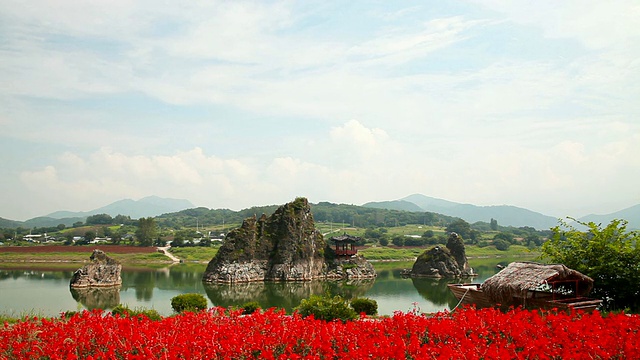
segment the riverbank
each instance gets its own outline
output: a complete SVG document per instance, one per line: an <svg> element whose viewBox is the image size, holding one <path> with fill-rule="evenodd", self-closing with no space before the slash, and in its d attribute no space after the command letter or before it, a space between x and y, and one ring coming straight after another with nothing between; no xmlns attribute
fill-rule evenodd
<svg viewBox="0 0 640 360"><path fill-rule="evenodd" d="M97 248L106 252L110 256L125 265L136 265L171 264L176 262L199 263L208 263L218 251L218 247L195 247L163 248L164 252L159 252L157 247L119 246L115 245L79 246L43 245L39 246L9 247L5 246L0 246L0 267L5 263L87 263L93 250ZM359 248L359 253L372 262L385 261L413 261L429 247L402 248L377 246ZM505 251L501 251L492 246L482 247L472 245L466 247L467 258L480 258L522 257L531 258L539 257L539 252L530 250L523 246L513 245Z"/></svg>
<svg viewBox="0 0 640 360"><path fill-rule="evenodd" d="M0 247L0 268L5 263L47 263L74 264L91 262L90 257L94 249L100 249L123 264L136 264L140 265L145 264L168 264L173 263L173 260L162 253L158 252L156 247L140 247L132 246L110 245L65 246L63 245L42 245L38 246L4 246Z"/></svg>
<svg viewBox="0 0 640 360"><path fill-rule="evenodd" d="M431 246L423 247L408 248L382 247L370 247L359 249L358 253L362 255L369 261L415 261L416 258ZM524 246L516 245L512 245L505 251L497 250L494 246L480 247L473 245L465 247L466 254L468 259L481 258L498 258L507 257L511 258L516 257L536 258L540 255L539 251L531 250Z"/></svg>

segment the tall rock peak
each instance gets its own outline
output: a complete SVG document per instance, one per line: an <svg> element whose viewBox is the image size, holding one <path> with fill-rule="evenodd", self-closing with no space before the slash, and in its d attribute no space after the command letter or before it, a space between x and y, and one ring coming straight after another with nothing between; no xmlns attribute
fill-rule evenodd
<svg viewBox="0 0 640 360"><path fill-rule="evenodd" d="M306 198L298 198L293 201L281 206L270 216L262 215L259 219L255 216L245 219L240 227L228 233L219 251L209 263L202 279L208 282L239 282L269 280L309 280L323 276L326 268L324 254L326 243L321 233L316 229L310 206Z"/></svg>

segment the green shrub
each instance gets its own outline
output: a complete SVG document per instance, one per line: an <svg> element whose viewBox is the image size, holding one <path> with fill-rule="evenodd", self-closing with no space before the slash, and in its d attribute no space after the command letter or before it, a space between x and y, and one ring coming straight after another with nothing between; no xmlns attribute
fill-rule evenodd
<svg viewBox="0 0 640 360"><path fill-rule="evenodd" d="M158 312L158 311L154 309L150 309L138 308L132 310L126 305L119 304L111 310L112 315L119 315L122 317L139 317L143 316L151 320L161 320L162 316Z"/></svg>
<svg viewBox="0 0 640 360"><path fill-rule="evenodd" d="M243 314L247 315L251 314L260 309L261 309L261 307L259 303L255 301L251 301L253 302L248 302L242 305L243 313Z"/></svg>
<svg viewBox="0 0 640 360"><path fill-rule="evenodd" d="M350 306L354 309L354 311L359 314L363 313L366 315L372 316L377 314L378 306L377 302L375 300L367 298L355 298L351 300Z"/></svg>
<svg viewBox="0 0 640 360"><path fill-rule="evenodd" d="M347 303L341 296L337 295L332 297L328 295L323 296L317 295L313 295L308 299L303 299L299 305L295 309L301 316L306 317L312 315L317 319L328 321L331 321L337 319L344 321L356 319L358 315L353 309L349 307Z"/></svg>
<svg viewBox="0 0 640 360"><path fill-rule="evenodd" d="M497 250L504 251L508 250L511 244L508 242L504 240L500 239L497 239L493 241L493 243Z"/></svg>
<svg viewBox="0 0 640 360"><path fill-rule="evenodd" d="M128 306L120 304L118 304L111 310L112 315L119 315L123 317L125 317L131 314L132 312L132 310L128 308Z"/></svg>
<svg viewBox="0 0 640 360"><path fill-rule="evenodd" d="M67 311L62 314L62 318L69 319L75 315L78 314L78 311Z"/></svg>
<svg viewBox="0 0 640 360"><path fill-rule="evenodd" d="M180 313L187 311L193 312L197 312L203 310L207 308L207 300L203 295L199 294L191 293L187 293L176 296L171 299L171 306L175 312Z"/></svg>

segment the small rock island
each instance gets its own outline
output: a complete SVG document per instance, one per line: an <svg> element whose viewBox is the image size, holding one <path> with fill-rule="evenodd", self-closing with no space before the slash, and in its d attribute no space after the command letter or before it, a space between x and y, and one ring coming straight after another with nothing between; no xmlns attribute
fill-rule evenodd
<svg viewBox="0 0 640 360"><path fill-rule="evenodd" d="M217 254L209 263L203 275L203 281L228 283L262 281L305 281L323 278L331 278L338 279L376 277L372 265L362 258L355 255L342 256L335 253L334 249L327 245L322 234L316 229L310 206L306 198L302 197L279 207L271 216L262 215L259 219L255 216L245 219L240 227L229 232ZM346 270L342 263L349 263Z"/></svg>
<svg viewBox="0 0 640 360"><path fill-rule="evenodd" d="M121 272L122 266L119 261L109 257L101 250L95 249L90 257L92 263L85 265L81 268L75 271L70 281L70 288L101 287L113 287L122 285Z"/></svg>
<svg viewBox="0 0 640 360"><path fill-rule="evenodd" d="M470 267L467 259L463 239L456 233L452 232L449 236L446 247L435 246L422 253L416 260L410 273L411 276L420 277L449 278L458 278L475 276L472 268Z"/></svg>

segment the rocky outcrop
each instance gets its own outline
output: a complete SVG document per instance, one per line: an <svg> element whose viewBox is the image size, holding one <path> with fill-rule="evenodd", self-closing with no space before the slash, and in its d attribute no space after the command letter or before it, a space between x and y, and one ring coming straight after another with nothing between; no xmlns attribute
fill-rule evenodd
<svg viewBox="0 0 640 360"><path fill-rule="evenodd" d="M121 273L122 265L116 260L109 257L101 250L95 249L90 257L92 262L75 271L71 279L70 284L71 288L100 287L110 287L119 286L122 284Z"/></svg>
<svg viewBox="0 0 640 360"><path fill-rule="evenodd" d="M377 275L371 263L367 261L364 257L358 255L348 258L339 258L334 260L330 263L330 267L326 275L327 278L332 279L371 279L376 277Z"/></svg>
<svg viewBox="0 0 640 360"><path fill-rule="evenodd" d="M293 281L314 279L323 277L327 268L324 255L326 244L321 233L316 229L307 198L298 198L280 207L269 217L263 214L259 219L254 216L243 221L242 226L228 233L223 244L217 254L209 263L202 279L206 282L225 282L229 283L274 280Z"/></svg>
<svg viewBox="0 0 640 360"><path fill-rule="evenodd" d="M463 241L457 233L451 233L448 239L446 248L439 246L432 247L424 252L418 257L409 275L420 277L448 278L467 277L474 276L473 270L469 265L467 260Z"/></svg>

